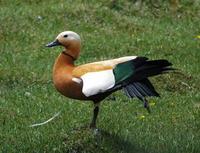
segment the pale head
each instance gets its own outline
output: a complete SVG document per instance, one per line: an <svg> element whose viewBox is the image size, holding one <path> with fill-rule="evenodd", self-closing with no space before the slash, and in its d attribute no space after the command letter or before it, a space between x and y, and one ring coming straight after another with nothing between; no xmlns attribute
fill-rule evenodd
<svg viewBox="0 0 200 153"><path fill-rule="evenodd" d="M65 52L70 55L76 59L78 58L80 52L81 42L80 36L76 33L72 31L65 31L58 34L58 35L54 41L46 45L46 47L63 46L65 48L64 51Z"/></svg>

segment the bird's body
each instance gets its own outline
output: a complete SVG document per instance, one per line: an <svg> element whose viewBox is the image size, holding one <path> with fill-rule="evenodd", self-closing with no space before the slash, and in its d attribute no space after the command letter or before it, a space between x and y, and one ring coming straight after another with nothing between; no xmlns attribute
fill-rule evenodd
<svg viewBox="0 0 200 153"><path fill-rule="evenodd" d="M102 61L90 63L78 66L75 66L74 63L73 59L68 55L63 53L61 53L56 60L53 70L53 81L55 86L57 90L67 97L80 100L92 100L95 98L88 96L87 96L83 93L82 88L83 90L83 79L81 79L82 76L90 74L92 75L96 73L101 72L105 73L108 70L113 70L117 64L136 58L136 56L130 56L118 58L115 59ZM93 77L91 81L90 79L88 84L84 84L84 87L88 86L92 87L94 84L89 83L104 79L102 78L103 77L99 78L98 73L94 79ZM96 94L92 94L92 97L93 96L99 93L97 92ZM102 85L105 82L101 82ZM95 89L91 89L92 91Z"/></svg>
<svg viewBox="0 0 200 153"><path fill-rule="evenodd" d="M96 127L96 120L99 109L99 103L104 99L115 91L123 89L128 97L132 98L136 97L143 101L147 109L148 105L146 98L144 97L151 96L160 96L155 90L153 86L148 79L148 77L160 74L167 71L173 69L170 68L171 64L166 60L157 60L149 61L146 57L129 56L108 60L90 63L78 66L75 65L74 62L78 57L80 52L80 39L79 35L75 33L70 31L66 31L58 35L55 41L46 46L49 47L60 45L64 46L64 50L58 57L55 62L53 70L53 81L56 88L60 93L67 97L80 100L90 100L94 102L94 113L92 121L89 127Z"/></svg>

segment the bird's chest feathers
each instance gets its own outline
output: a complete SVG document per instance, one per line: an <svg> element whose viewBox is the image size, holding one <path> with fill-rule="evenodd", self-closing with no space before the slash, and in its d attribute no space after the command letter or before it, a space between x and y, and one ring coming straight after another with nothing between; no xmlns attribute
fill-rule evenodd
<svg viewBox="0 0 200 153"><path fill-rule="evenodd" d="M62 69L57 69L53 71L53 81L55 86L59 91L61 90L65 90L65 91L69 89L67 88L70 88L72 80L71 72L70 70Z"/></svg>
<svg viewBox="0 0 200 153"><path fill-rule="evenodd" d="M65 68L61 69L55 69L53 73L53 80L55 88L62 94L67 97L75 99L80 99L78 100L85 99L85 97L82 93L81 91L82 87L82 84L79 84L73 81L72 78L73 78L72 76L72 72L73 68Z"/></svg>

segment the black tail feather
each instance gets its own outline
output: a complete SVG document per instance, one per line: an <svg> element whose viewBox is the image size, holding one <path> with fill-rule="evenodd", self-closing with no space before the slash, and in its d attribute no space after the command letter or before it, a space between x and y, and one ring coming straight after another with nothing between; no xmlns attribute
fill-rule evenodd
<svg viewBox="0 0 200 153"><path fill-rule="evenodd" d="M166 60L162 59L163 60L156 60L148 61L143 59L143 62L139 62L139 64L136 64L135 67L135 74L130 78L129 79L132 83L131 79L132 80L136 81L141 80L144 78L150 77L156 75L164 73L174 69L170 67L172 64Z"/></svg>

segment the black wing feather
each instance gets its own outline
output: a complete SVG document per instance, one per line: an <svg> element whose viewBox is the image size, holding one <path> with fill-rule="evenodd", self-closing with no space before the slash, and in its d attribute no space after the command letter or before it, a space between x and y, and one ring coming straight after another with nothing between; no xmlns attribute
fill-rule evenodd
<svg viewBox="0 0 200 153"><path fill-rule="evenodd" d="M132 98L134 97L141 98L149 96L159 96L159 95L155 90L153 86L149 80L148 79L144 79L138 82L134 82L130 84L126 85L128 86L123 87L123 89L125 92L127 96Z"/></svg>

